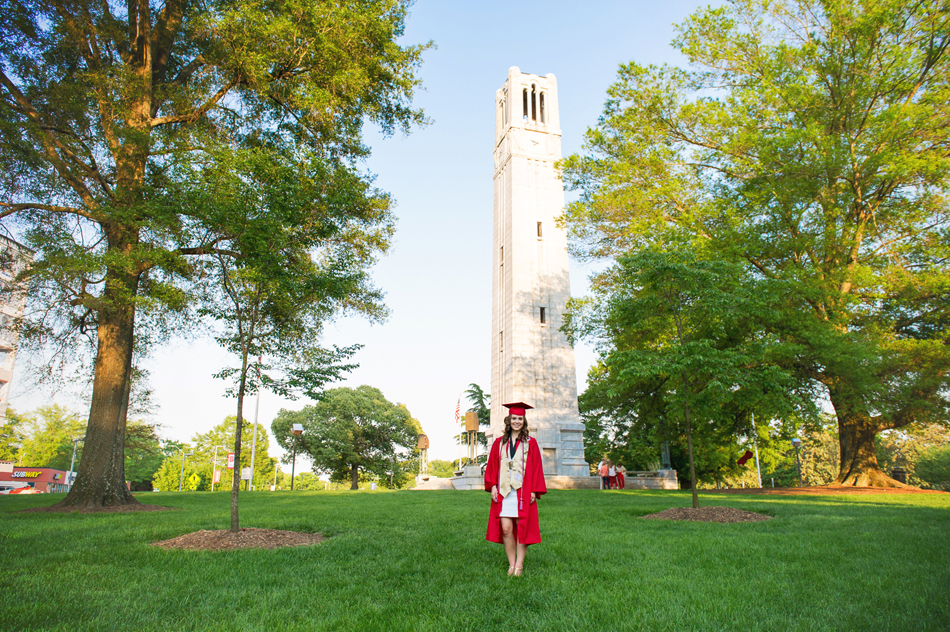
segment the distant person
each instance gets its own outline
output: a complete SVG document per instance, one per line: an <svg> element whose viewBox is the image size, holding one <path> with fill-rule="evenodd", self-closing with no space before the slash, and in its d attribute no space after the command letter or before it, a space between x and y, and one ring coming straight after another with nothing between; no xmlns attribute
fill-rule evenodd
<svg viewBox="0 0 950 632"><path fill-rule="evenodd" d="M493 442L485 472L485 489L490 492L492 498L486 540L503 544L509 562L508 575L521 576L527 545L541 542L536 499L547 491L538 443L529 436L529 429L525 414L532 407L522 402L503 405L510 410L504 421L504 433Z"/></svg>
<svg viewBox="0 0 950 632"><path fill-rule="evenodd" d="M616 478L618 489L625 489L625 475L626 469L623 465L619 464L616 467Z"/></svg>
<svg viewBox="0 0 950 632"><path fill-rule="evenodd" d="M599 476L601 477L601 489L609 489L609 478L608 473L609 465L608 461L606 459L602 460L598 469Z"/></svg>
<svg viewBox="0 0 950 632"><path fill-rule="evenodd" d="M609 485L611 489L616 489L616 469L612 461L608 461L608 477Z"/></svg>

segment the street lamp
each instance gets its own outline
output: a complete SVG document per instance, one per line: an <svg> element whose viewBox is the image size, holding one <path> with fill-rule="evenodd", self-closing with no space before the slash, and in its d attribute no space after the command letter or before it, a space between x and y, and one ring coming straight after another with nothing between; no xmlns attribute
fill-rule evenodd
<svg viewBox="0 0 950 632"><path fill-rule="evenodd" d="M181 492L183 487L183 477L185 458L187 456L191 456L195 453L189 452L190 453L185 453L183 448L181 448L182 454L182 461L180 481L179 491Z"/></svg>
<svg viewBox="0 0 950 632"><path fill-rule="evenodd" d="M792 439L791 443L795 449L797 470L799 485L801 487L803 486L800 460L799 453L799 449L801 445L801 440L797 437Z"/></svg>
<svg viewBox="0 0 950 632"><path fill-rule="evenodd" d="M75 477L74 470L77 446L78 442L84 441L84 437L77 437L72 441L73 443L72 459L68 475L67 486L67 494L71 489L72 483Z"/></svg>
<svg viewBox="0 0 950 632"><path fill-rule="evenodd" d="M303 433L303 428L302 424L297 423L292 425L292 433L294 437L292 465L291 492L294 488L295 462L297 444L297 437Z"/></svg>

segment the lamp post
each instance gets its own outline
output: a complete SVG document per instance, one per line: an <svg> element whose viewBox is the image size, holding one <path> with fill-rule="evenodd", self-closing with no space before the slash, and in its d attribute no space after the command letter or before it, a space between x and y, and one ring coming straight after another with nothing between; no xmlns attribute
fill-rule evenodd
<svg viewBox="0 0 950 632"><path fill-rule="evenodd" d="M799 449L801 445L801 440L797 437L792 439L791 443L795 449L797 470L799 485L801 487L803 486L800 460L799 453Z"/></svg>
<svg viewBox="0 0 950 632"><path fill-rule="evenodd" d="M261 376L260 371L260 364L262 360L261 356L258 357L257 374L258 381L257 388L257 392L255 408L254 423L254 431L252 445L252 450L250 468L250 476L248 480L248 491L253 490L254 468L256 452L256 446L258 430L258 422L260 398L260 380Z"/></svg>
<svg viewBox="0 0 950 632"><path fill-rule="evenodd" d="M758 452L757 447L757 432L754 419L754 413L751 417L752 421L753 442L756 464L758 487L762 489L762 482L760 464Z"/></svg>
<svg viewBox="0 0 950 632"><path fill-rule="evenodd" d="M74 470L77 446L78 442L84 441L84 437L78 437L73 440L73 447L71 463L68 475L67 486L67 493L71 490L71 486L75 475Z"/></svg>
<svg viewBox="0 0 950 632"><path fill-rule="evenodd" d="M194 454L190 452L185 454L184 448L181 448L182 454L182 461L179 490L181 493L183 486L183 477L185 458L187 456L191 456Z"/></svg>
<svg viewBox="0 0 950 632"><path fill-rule="evenodd" d="M296 452L297 446L297 437L302 434L303 430L302 424L293 424L292 429L292 433L294 437L293 449L292 466L291 491L294 489L295 463Z"/></svg>

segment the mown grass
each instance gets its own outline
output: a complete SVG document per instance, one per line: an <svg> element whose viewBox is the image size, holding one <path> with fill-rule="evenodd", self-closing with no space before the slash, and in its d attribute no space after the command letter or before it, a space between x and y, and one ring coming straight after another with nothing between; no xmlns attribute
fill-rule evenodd
<svg viewBox="0 0 950 632"><path fill-rule="evenodd" d="M476 492L338 492L257 493L242 495L242 526L320 532L332 537L315 547L221 552L167 551L148 544L201 529L220 529L228 526L229 497L225 492L140 494L141 501L175 507L176 511L122 514L57 514L17 513L20 509L55 503L60 496L0 497L0 627L5 630L269 630L447 630L581 630L588 632L612 630L686 631L693 630L950 630L950 494L844 497L701 496L703 504L731 506L775 517L760 523L716 524L639 520L639 516L690 503L688 492L646 492L553 491L541 500L542 544L530 548L523 578L509 578L502 547L484 541L488 495Z"/></svg>

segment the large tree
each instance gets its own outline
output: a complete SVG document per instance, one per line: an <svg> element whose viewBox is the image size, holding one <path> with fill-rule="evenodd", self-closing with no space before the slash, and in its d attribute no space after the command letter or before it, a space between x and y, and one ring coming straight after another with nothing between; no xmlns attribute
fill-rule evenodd
<svg viewBox="0 0 950 632"><path fill-rule="evenodd" d="M836 412L841 453L838 484L888 486L897 484L880 470L874 450L875 434L921 421L947 419L948 369L950 365L947 186L950 181L950 17L942 0L765 0L733 0L724 7L700 10L681 25L674 45L691 61L691 69L623 64L597 127L588 132L586 153L565 160L565 180L582 195L566 212L574 248L582 257L609 257L646 247L688 252L741 264L774 299L765 331L799 347L785 363L804 383L820 386Z"/></svg>
<svg viewBox="0 0 950 632"><path fill-rule="evenodd" d="M246 215L247 204L230 204L222 192L244 193L253 184L246 165L253 161L297 164L304 183L344 171L369 181L355 171L354 162L369 151L360 140L363 121L372 119L386 132L424 121L410 105L423 46L399 46L409 2L402 0L276 0L165 1L133 0L126 3L3 0L0 27L0 217L40 254L28 273L36 306L26 330L47 343L52 335L67 346L75 335L88 337L94 346L94 378L84 457L75 483L63 506L94 507L135 503L125 484L123 449L134 348L148 343L143 325L188 305L196 257L258 257L269 237L280 239L287 226L264 212ZM306 186L284 181L288 198L298 203L297 227L320 223L321 204L306 198ZM371 191L353 202L363 204L366 197L388 199Z"/></svg>
<svg viewBox="0 0 950 632"><path fill-rule="evenodd" d="M342 387L326 391L318 402L299 411L280 410L272 425L273 434L281 447L289 453L297 440L297 453L305 453L312 459L314 471L330 474L333 480L350 480L351 489L358 489L360 472L386 477L395 462L413 453L421 427L404 405L390 403L378 389L364 385L355 389ZM290 433L294 423L303 424L303 434L296 437Z"/></svg>

